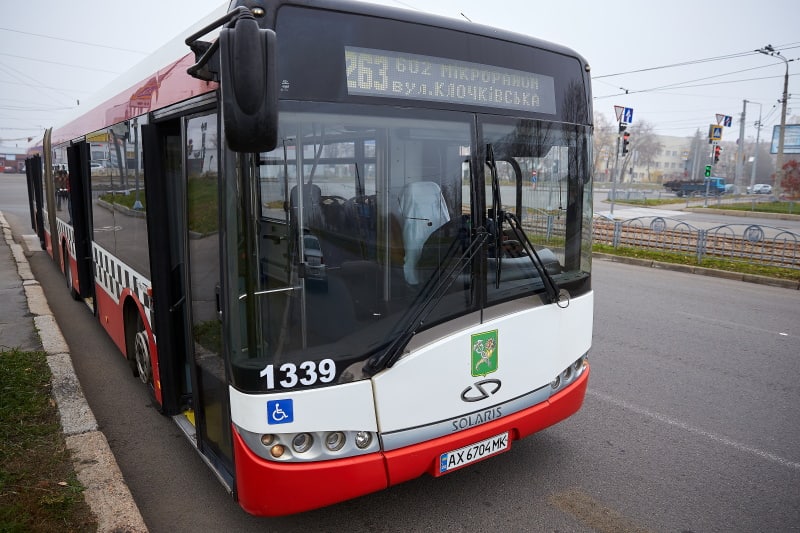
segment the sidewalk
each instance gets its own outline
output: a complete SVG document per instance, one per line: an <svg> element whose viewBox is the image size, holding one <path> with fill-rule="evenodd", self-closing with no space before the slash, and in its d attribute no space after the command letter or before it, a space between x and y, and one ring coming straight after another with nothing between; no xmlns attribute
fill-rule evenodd
<svg viewBox="0 0 800 533"><path fill-rule="evenodd" d="M22 246L14 241L10 227L0 211L0 226L5 237L0 243L0 302L0 349L42 350L47 353L47 361L52 373L52 391L59 410L62 428L78 479L85 488L84 497L96 518L99 532L121 532L140 533L148 530L124 480L104 435L98 430L97 423L85 399L70 358L69 349L53 316L41 287L33 276Z"/></svg>

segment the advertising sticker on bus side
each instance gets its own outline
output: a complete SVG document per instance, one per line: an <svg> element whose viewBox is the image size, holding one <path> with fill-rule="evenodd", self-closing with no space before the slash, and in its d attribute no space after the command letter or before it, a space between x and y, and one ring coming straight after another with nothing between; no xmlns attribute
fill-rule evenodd
<svg viewBox="0 0 800 533"><path fill-rule="evenodd" d="M510 447L509 434L506 432L464 447L459 449L444 453L440 457L439 474L443 474L499 453L507 451Z"/></svg>

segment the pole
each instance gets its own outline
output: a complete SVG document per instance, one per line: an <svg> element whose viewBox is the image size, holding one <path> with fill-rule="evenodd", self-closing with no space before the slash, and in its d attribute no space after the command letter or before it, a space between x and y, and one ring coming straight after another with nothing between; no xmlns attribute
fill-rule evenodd
<svg viewBox="0 0 800 533"><path fill-rule="evenodd" d="M782 100L782 105L781 120L777 153L776 162L776 177L774 185L774 195L779 198L781 194L781 183L783 178L784 140L786 118L788 95L788 82L789 76L788 63L789 61L781 56L776 56L781 58L785 63L785 73Z"/></svg>
<svg viewBox="0 0 800 533"><path fill-rule="evenodd" d="M777 58L784 62L785 66L785 72L783 90L781 101L782 105L781 121L776 161L775 183L773 184L774 195L780 197L781 193L781 182L783 178L784 140L788 95L788 82L789 74L788 63L794 59L789 60L784 57L770 44L764 47L755 51L762 54Z"/></svg>
<svg viewBox="0 0 800 533"><path fill-rule="evenodd" d="M760 108L759 115L759 119L756 125L757 135L754 155L753 164L751 171L750 190L752 191L755 183L756 177L756 170L758 158L760 135L760 130L762 126L761 122L762 116L761 104L759 104Z"/></svg>
<svg viewBox="0 0 800 533"><path fill-rule="evenodd" d="M707 178L704 178L705 182L705 189L704 202L703 207L708 207L708 200L711 177ZM712 143L711 147L710 162L712 169L715 167L714 157L715 149L716 145Z"/></svg>
<svg viewBox="0 0 800 533"><path fill-rule="evenodd" d="M612 176L612 193L610 213L613 218L614 210L616 189L616 185L618 168L620 141L621 133L618 131L616 147L614 168Z"/></svg>
<svg viewBox="0 0 800 533"><path fill-rule="evenodd" d="M746 98L743 102L743 109L740 122L740 131L737 152L735 171L734 184L742 184L744 149L746 114L747 101Z"/></svg>

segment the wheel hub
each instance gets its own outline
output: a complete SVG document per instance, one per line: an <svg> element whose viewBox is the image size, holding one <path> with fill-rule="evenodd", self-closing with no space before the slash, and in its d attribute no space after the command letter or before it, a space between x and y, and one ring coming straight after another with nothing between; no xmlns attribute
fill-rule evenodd
<svg viewBox="0 0 800 533"><path fill-rule="evenodd" d="M151 381L152 377L151 365L149 352L148 339L145 331L140 331L136 334L135 341L135 359L139 377L142 382L147 384Z"/></svg>

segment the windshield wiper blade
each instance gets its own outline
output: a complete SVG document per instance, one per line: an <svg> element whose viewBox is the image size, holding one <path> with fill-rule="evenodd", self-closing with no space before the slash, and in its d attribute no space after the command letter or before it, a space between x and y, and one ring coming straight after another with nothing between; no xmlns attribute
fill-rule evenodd
<svg viewBox="0 0 800 533"><path fill-rule="evenodd" d="M502 207L501 192L497 170L496 161L492 144L487 144L486 149L486 162L490 170L492 197L491 219L493 223L493 232L495 251L495 288L499 288L502 274L502 252L501 248L502 240Z"/></svg>
<svg viewBox="0 0 800 533"><path fill-rule="evenodd" d="M534 267L539 274L547 294L548 303L555 303L559 302L560 294L559 288L550 273L547 271L546 266L527 236L515 214L504 212L504 220L508 222L518 241L522 243Z"/></svg>
<svg viewBox="0 0 800 533"><path fill-rule="evenodd" d="M426 283L420 293L415 303L400 321L400 327L396 329L397 333L393 340L386 349L370 358L364 366L364 372L368 375L373 375L385 368L390 367L397 361L405 348L433 310L457 277L472 260L491 235L483 228L479 228L470 244L461 255L448 269L443 275L431 277ZM455 255L456 248L462 241L458 239L452 242L442 262Z"/></svg>
<svg viewBox="0 0 800 533"><path fill-rule="evenodd" d="M525 233L515 214L503 211L499 181L494 153L493 144L487 144L487 164L490 169L492 188L492 216L494 223L495 253L496 264L495 271L495 285L498 289L501 282L503 253L502 248L503 224L507 221L514 232L519 242L523 244L534 267L539 274L545 289L549 303L558 303L560 292L557 285Z"/></svg>

